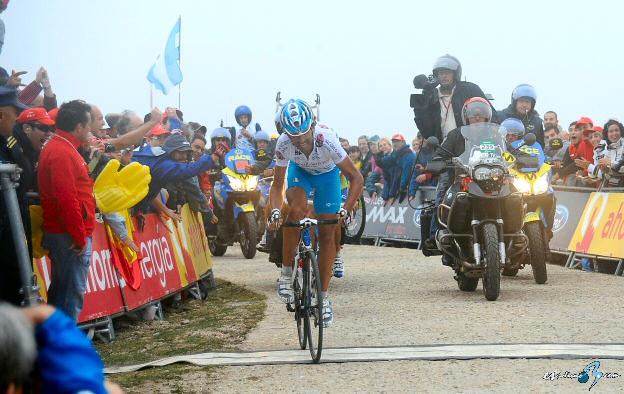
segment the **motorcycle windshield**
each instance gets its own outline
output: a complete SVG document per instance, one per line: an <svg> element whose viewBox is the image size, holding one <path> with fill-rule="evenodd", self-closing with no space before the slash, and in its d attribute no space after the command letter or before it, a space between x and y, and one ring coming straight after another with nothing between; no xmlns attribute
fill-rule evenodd
<svg viewBox="0 0 624 394"><path fill-rule="evenodd" d="M497 124L489 123L477 123L461 127L461 133L465 140L465 151L459 157L460 162L466 166L473 167L480 164L498 164L507 166L511 163L506 162L503 158L507 152L505 139L506 129Z"/></svg>
<svg viewBox="0 0 624 394"><path fill-rule="evenodd" d="M224 160L227 167L233 171L239 174L246 174L245 168L251 165L255 165L255 161L254 156L252 151L245 149L235 148L237 149L232 149L229 153L224 156Z"/></svg>

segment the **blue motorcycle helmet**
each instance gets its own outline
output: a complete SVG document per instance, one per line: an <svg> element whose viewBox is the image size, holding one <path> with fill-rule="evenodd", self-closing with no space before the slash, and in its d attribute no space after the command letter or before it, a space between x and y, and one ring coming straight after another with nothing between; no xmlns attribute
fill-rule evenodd
<svg viewBox="0 0 624 394"><path fill-rule="evenodd" d="M516 101L521 98L530 99L532 104L531 105L531 110L534 110L536 102L537 96L535 89L531 85L527 84L520 84L515 87L512 92L511 96L511 100L512 108L516 109Z"/></svg>
<svg viewBox="0 0 624 394"><path fill-rule="evenodd" d="M254 138L255 141L259 141L262 140L267 141L267 143L271 141L271 137L269 133L263 130L258 130L260 131L257 131L253 138Z"/></svg>
<svg viewBox="0 0 624 394"><path fill-rule="evenodd" d="M524 124L519 120L515 118L509 118L501 122L500 126L505 128L508 135L515 135L519 137L517 138L521 138L524 136L525 130Z"/></svg>
<svg viewBox="0 0 624 394"><path fill-rule="evenodd" d="M243 125L240 122L240 116L244 115L248 115L249 117L249 121L251 124L252 116L252 112L249 107L245 105L240 105L242 106L237 107L235 111L235 119L237 123L241 126Z"/></svg>
<svg viewBox="0 0 624 394"><path fill-rule="evenodd" d="M225 141L228 147L231 147L230 142L231 135L230 131L226 128L222 127L219 127L212 131L210 137L211 143L213 148L214 147L218 144L217 143L216 139L225 139Z"/></svg>

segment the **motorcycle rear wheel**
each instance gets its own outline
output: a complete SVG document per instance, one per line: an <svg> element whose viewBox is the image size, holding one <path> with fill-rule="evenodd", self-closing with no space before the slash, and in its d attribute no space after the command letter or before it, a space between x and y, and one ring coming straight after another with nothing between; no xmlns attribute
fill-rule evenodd
<svg viewBox="0 0 624 394"><path fill-rule="evenodd" d="M216 241L209 238L208 240L209 248L210 251L212 256L223 256L227 250L228 245L224 245L216 243Z"/></svg>
<svg viewBox="0 0 624 394"><path fill-rule="evenodd" d="M529 249L531 261L531 265L535 281L538 284L544 284L547 280L547 273L546 264L547 256L546 249L543 242L542 227L538 221L526 223L525 226L526 234L529 240Z"/></svg>
<svg viewBox="0 0 624 394"><path fill-rule="evenodd" d="M462 291L468 292L472 292L475 291L478 286L479 278L472 278L466 277L463 273L459 272L458 272L457 276L458 288Z"/></svg>
<svg viewBox="0 0 624 394"><path fill-rule="evenodd" d="M513 268L515 269L505 267L504 269L503 267L502 275L505 276L512 277L517 275L519 271L519 268Z"/></svg>
<svg viewBox="0 0 624 394"><path fill-rule="evenodd" d="M483 287L485 298L489 301L493 301L498 298L500 291L500 278L501 274L500 269L501 258L498 239L498 230L495 224L491 223L484 223L482 226L482 237L483 263Z"/></svg>

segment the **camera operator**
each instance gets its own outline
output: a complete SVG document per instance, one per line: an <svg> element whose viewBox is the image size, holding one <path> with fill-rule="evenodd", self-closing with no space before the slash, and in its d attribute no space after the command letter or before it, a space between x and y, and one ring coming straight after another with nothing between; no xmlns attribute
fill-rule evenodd
<svg viewBox="0 0 624 394"><path fill-rule="evenodd" d="M486 99L485 95L479 86L471 82L461 81L462 69L459 59L447 54L437 59L433 66L433 74L427 82L424 75L417 76L414 80L415 87L423 90L422 96L416 99L412 98L412 105L415 116L414 120L424 139L435 135L439 141L443 141L447 134L452 130L463 125L462 120L462 109L465 102L472 97L480 97ZM498 123L496 112L492 105L493 123Z"/></svg>

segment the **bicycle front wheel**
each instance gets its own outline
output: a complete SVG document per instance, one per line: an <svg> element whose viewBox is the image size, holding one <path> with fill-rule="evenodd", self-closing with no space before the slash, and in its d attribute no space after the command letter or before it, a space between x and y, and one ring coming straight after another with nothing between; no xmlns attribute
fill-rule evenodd
<svg viewBox="0 0 624 394"><path fill-rule="evenodd" d="M304 324L308 339L309 348L312 359L315 364L320 361L322 351L323 327L322 302L320 273L315 255L311 250L305 253L303 270L304 286L303 292L304 296L303 302L304 308Z"/></svg>
<svg viewBox="0 0 624 394"><path fill-rule="evenodd" d="M305 328L304 320L304 310L302 306L303 292L303 273L299 268L295 268L295 278L293 282L294 300L294 310L295 318L297 325L297 330L300 348L303 350L305 350L307 346L307 332ZM299 262L297 258L295 267L299 267Z"/></svg>

